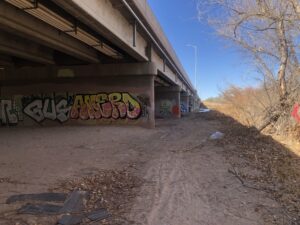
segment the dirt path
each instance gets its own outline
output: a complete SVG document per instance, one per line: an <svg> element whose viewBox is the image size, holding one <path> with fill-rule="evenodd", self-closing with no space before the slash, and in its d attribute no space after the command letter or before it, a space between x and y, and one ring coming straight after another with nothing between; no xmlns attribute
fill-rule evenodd
<svg viewBox="0 0 300 225"><path fill-rule="evenodd" d="M179 125L169 130L170 134L163 142L156 158L147 163L148 168L144 178L148 182L143 188L132 211L132 219L139 224L158 225L156 224L177 225L194 225L198 224L205 225L257 225L265 224L262 217L257 208L263 205L272 206L276 206L276 202L266 198L262 192L245 188L241 184L232 174L227 172L230 167L223 154L224 149L216 146L212 141L208 140L209 135L221 124L211 121L197 120L197 117L182 120Z"/></svg>
<svg viewBox="0 0 300 225"><path fill-rule="evenodd" d="M244 187L238 179L227 170L232 167L226 158L225 149L209 139L210 134L222 127L220 121L203 118L202 114L198 113L178 120L158 120L156 129L151 130L135 127L77 127L55 128L25 129L0 129L0 155L0 178L6 177L17 182L6 182L0 183L0 211L5 211L8 207L3 203L9 195L17 193L28 193L45 191L59 180L88 175L99 169L120 169L132 165L136 165L130 170L133 174L145 180L138 195L134 201L129 213L130 224L155 225L258 225L273 224L264 222L266 211L260 209L270 207L275 208L279 207L277 203L266 196L264 192Z"/></svg>

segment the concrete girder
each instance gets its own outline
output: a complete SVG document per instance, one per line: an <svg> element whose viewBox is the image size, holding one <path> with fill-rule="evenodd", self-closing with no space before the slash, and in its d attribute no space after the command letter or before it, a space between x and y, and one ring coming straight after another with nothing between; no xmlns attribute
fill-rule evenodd
<svg viewBox="0 0 300 225"><path fill-rule="evenodd" d="M185 84L185 83L180 80L177 76L177 75L167 68L164 72L159 69L158 68L158 73L170 83L173 85L175 85L179 87L180 87L181 90L186 91L188 90L188 88Z"/></svg>
<svg viewBox="0 0 300 225"><path fill-rule="evenodd" d="M97 51L92 49L86 45L67 35L59 31L55 28L39 20L17 8L3 1L0 1L0 27L5 30L6 30L35 41L40 44L52 48L70 55L86 62L93 63L98 63L99 61Z"/></svg>
<svg viewBox="0 0 300 225"><path fill-rule="evenodd" d="M164 61L155 51L151 51L152 57L151 55L152 60L157 66L159 73L160 74L167 80L172 84L181 87L181 89L186 91L189 90L190 90L186 83L179 78L178 74L175 73Z"/></svg>
<svg viewBox="0 0 300 225"><path fill-rule="evenodd" d="M170 83L167 82L160 77L158 76L155 77L155 83L156 81L158 85L162 86L166 86L166 87L170 86Z"/></svg>
<svg viewBox="0 0 300 225"><path fill-rule="evenodd" d="M187 83L189 83L185 85L188 86L193 87L192 83L189 78L175 52L167 38L164 34L164 33L149 5L146 0L128 0L128 1L139 13L149 28L158 41L163 46L167 53L171 58L180 71Z"/></svg>
<svg viewBox="0 0 300 225"><path fill-rule="evenodd" d="M54 2L72 15L76 15L77 19L87 25L91 28L96 31L108 40L126 52L131 56L137 60L142 61L148 61L145 50L147 46L147 41L143 38L139 32L136 32L136 37L134 37L133 32L134 26L132 21L128 21L119 11L122 7L117 8L109 1L105 1L91 0L87 1L77 0L71 0L65 1L57 0L53 0ZM135 39L135 47L133 43Z"/></svg>
<svg viewBox="0 0 300 225"><path fill-rule="evenodd" d="M118 67L114 64L96 64L80 66L54 66L34 67L18 68L20 69L13 68L9 68L4 71L4 75L0 79L1 83L31 82L38 81L38 82L43 81L52 80L58 78L62 79L82 78L86 78L112 76L137 76L146 75L157 76L157 69L154 63L130 63L128 64L118 64Z"/></svg>
<svg viewBox="0 0 300 225"><path fill-rule="evenodd" d="M121 1L105 1L91 0L87 2L79 0L62 1L58 0L53 0L55 3L63 8L71 14L76 15L79 20L98 32L117 46L125 51L134 58L140 61L157 61L159 66L164 57L158 54L154 47L150 48L149 41L144 38L138 30L135 38L132 31L134 30L133 21L128 21L119 10L122 10L122 6ZM190 89L190 82L185 73L183 78L167 66L166 66L170 72L169 78L177 85L181 87L185 90ZM172 52L172 58L175 57L176 64L179 65L180 69L184 71L174 52ZM162 31L158 32L157 31L158 39L165 36ZM164 46L167 45L169 49L172 49L169 43L164 42ZM137 42L134 45L133 42Z"/></svg>
<svg viewBox="0 0 300 225"><path fill-rule="evenodd" d="M0 39L0 53L4 53L4 54L18 57L34 61L39 63L46 64L55 64L54 60L53 59L53 53L51 50L27 40L25 40L14 35L6 33L7 32L1 32Z"/></svg>

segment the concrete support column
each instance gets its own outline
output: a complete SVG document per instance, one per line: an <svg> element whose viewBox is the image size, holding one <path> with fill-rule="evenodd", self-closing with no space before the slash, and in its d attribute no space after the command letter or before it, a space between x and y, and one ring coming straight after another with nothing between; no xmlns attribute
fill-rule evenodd
<svg viewBox="0 0 300 225"><path fill-rule="evenodd" d="M189 96L189 110L190 112L194 112L195 103L194 102L194 97L193 96Z"/></svg>
<svg viewBox="0 0 300 225"><path fill-rule="evenodd" d="M181 102L180 106L181 110L181 114L185 114L190 112L189 107L189 96L188 94L183 92L182 94L181 92L180 98Z"/></svg>
<svg viewBox="0 0 300 225"><path fill-rule="evenodd" d="M150 128L155 128L155 96L154 81L154 77L156 76L148 76L149 82L148 80L149 84L148 89L149 103L147 107L148 116L148 120L147 127Z"/></svg>
<svg viewBox="0 0 300 225"><path fill-rule="evenodd" d="M189 102L191 109L192 112L198 111L199 109L199 100L194 96L190 96L189 98Z"/></svg>
<svg viewBox="0 0 300 225"><path fill-rule="evenodd" d="M168 118L166 117L180 118L181 116L180 103L180 87L176 86L171 86L173 87L155 87L155 116L159 118Z"/></svg>

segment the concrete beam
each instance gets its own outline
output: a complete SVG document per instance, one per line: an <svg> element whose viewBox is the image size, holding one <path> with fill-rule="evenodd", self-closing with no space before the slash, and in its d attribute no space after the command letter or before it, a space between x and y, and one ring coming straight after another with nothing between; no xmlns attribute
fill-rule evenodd
<svg viewBox="0 0 300 225"><path fill-rule="evenodd" d="M59 0L53 0L54 2L72 15L76 15L77 19L87 25L91 28L96 31L108 40L117 46L125 51L134 58L140 61L148 61L145 50L147 46L147 42L141 35L138 30L135 39L135 47L133 44L133 21L129 21L119 12L123 7L116 8L110 1L88 0L90 1L74 0L63 1Z"/></svg>
<svg viewBox="0 0 300 225"><path fill-rule="evenodd" d="M13 66L14 64L11 57L10 56L2 55L0 53L0 66Z"/></svg>
<svg viewBox="0 0 300 225"><path fill-rule="evenodd" d="M192 83L189 78L181 63L176 54L172 46L168 40L157 20L148 3L147 0L128 0L128 2L132 5L135 10L141 17L141 18L152 32L158 42L163 46L167 53L178 68L186 80L188 84L184 84L191 87L193 87Z"/></svg>
<svg viewBox="0 0 300 225"><path fill-rule="evenodd" d="M166 79L166 80L172 84L180 87L184 90L188 90L189 88L185 82L179 78L179 75L174 72L163 60L155 51L151 51L152 56L151 57L153 62L156 63L158 70L160 75Z"/></svg>
<svg viewBox="0 0 300 225"><path fill-rule="evenodd" d="M54 60L53 59L53 55L51 50L39 45L24 39L18 37L14 35L9 34L5 32L1 32L0 39L0 53L4 53L4 54L18 57L44 64L55 64Z"/></svg>
<svg viewBox="0 0 300 225"><path fill-rule="evenodd" d="M157 86L156 91L160 93L165 92L180 92L181 88L178 86L171 86L169 87L158 87Z"/></svg>
<svg viewBox="0 0 300 225"><path fill-rule="evenodd" d="M64 66L62 67L54 66L37 67L27 68L29 67L16 69L17 68L9 68L5 70L5 75L0 78L1 83L21 82L28 81L28 82L53 80L56 79L88 78L94 77L117 76L137 76L146 75L157 76L157 69L154 63L131 63L129 64L95 64L83 66Z"/></svg>
<svg viewBox="0 0 300 225"><path fill-rule="evenodd" d="M158 76L155 77L155 82L160 85L163 86L169 87L170 85L171 84L167 82L160 77Z"/></svg>
<svg viewBox="0 0 300 225"><path fill-rule="evenodd" d="M0 1L0 27L8 31L30 39L35 41L41 44L65 53L82 60L87 62L94 63L98 63L99 61L97 51L92 49L88 46L81 42L59 31L55 28L39 20L17 8L3 1Z"/></svg>

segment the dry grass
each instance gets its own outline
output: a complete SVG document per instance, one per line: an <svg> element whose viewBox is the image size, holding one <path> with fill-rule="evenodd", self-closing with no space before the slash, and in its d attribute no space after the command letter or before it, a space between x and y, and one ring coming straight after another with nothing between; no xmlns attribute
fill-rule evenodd
<svg viewBox="0 0 300 225"><path fill-rule="evenodd" d="M285 146L277 142L270 136L264 135L260 133L254 128L248 128L242 125L232 118L217 112L211 112L210 116L222 121L223 127L221 131L225 133L225 138L218 141L218 145L220 145L226 149L226 155L236 174L248 188L252 188L264 192L279 203L281 207L279 212L272 209L266 209L269 211L268 215L265 219L267 224L285 225L289 224L294 225L300 224L300 157L294 154ZM253 173L253 171L259 171L259 173ZM213 106L223 107L216 104Z"/></svg>
<svg viewBox="0 0 300 225"><path fill-rule="evenodd" d="M209 108L210 109L220 112L225 115L228 116L232 117L240 123L246 126L250 126L253 125L249 122L249 118L248 118L238 109L232 104L228 102L216 102L204 101L205 106Z"/></svg>

